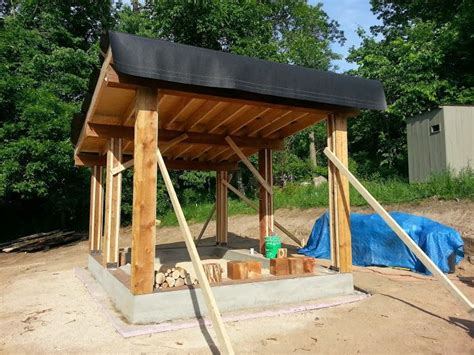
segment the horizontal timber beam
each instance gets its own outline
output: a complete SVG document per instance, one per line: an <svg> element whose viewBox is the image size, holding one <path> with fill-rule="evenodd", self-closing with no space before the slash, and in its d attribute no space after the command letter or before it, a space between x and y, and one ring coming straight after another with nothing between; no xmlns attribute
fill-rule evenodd
<svg viewBox="0 0 474 355"><path fill-rule="evenodd" d="M238 162L217 162L195 161L176 159L164 159L168 169L173 170L190 170L213 171L232 171L238 169ZM75 166L106 166L106 156L92 153L81 153L75 156ZM123 155L123 165L126 169L134 165L130 162L133 162L132 156L128 155ZM126 170L123 169L119 171Z"/></svg>
<svg viewBox="0 0 474 355"><path fill-rule="evenodd" d="M229 146L225 135L203 133L178 131L158 129L159 142L168 142L173 140L184 134L187 135L186 139L181 140L180 143L193 144L198 144L218 146ZM94 123L87 123L86 136L97 138L121 138L133 140L134 136L134 127L98 124ZM276 150L280 150L284 149L284 143L282 139L273 139L253 137L230 136L237 145L242 148L269 149Z"/></svg>

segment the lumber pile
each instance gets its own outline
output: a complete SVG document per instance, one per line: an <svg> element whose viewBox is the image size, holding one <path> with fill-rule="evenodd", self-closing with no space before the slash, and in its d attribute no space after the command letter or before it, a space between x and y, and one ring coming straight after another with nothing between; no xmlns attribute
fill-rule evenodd
<svg viewBox="0 0 474 355"><path fill-rule="evenodd" d="M190 274L182 267L172 268L168 269L164 272L155 272L155 288L165 289L168 288L178 287L182 286L187 285L187 286L196 285L198 282L196 278L192 278Z"/></svg>
<svg viewBox="0 0 474 355"><path fill-rule="evenodd" d="M229 261L227 264L227 278L234 280L257 279L261 277L261 273L262 269L261 262L255 261Z"/></svg>
<svg viewBox="0 0 474 355"><path fill-rule="evenodd" d="M12 252L31 252L50 249L49 248L63 245L71 242L80 240L82 239L82 235L73 231L67 231L55 230L50 232L38 233L26 236L7 242L0 244L0 248L2 251L7 253Z"/></svg>
<svg viewBox="0 0 474 355"><path fill-rule="evenodd" d="M275 276L294 275L299 275L307 273L315 273L315 259L310 257L287 257L285 258L276 258L270 260L270 273Z"/></svg>

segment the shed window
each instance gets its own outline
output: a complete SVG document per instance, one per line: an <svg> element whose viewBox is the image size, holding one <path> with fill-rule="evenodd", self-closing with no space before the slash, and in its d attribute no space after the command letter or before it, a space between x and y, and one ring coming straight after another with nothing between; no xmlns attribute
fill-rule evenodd
<svg viewBox="0 0 474 355"><path fill-rule="evenodd" d="M435 134L440 132L440 124L434 124L436 125L431 125L430 128L430 132L431 134Z"/></svg>

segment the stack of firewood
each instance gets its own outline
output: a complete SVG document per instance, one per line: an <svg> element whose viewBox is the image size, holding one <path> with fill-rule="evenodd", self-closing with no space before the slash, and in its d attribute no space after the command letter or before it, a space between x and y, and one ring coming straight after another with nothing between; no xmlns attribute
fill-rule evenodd
<svg viewBox="0 0 474 355"><path fill-rule="evenodd" d="M180 267L175 267L168 269L164 272L155 272L155 288L165 288L178 287L186 285L191 286L189 285L194 285L198 284L197 279L191 277L191 276L184 268Z"/></svg>

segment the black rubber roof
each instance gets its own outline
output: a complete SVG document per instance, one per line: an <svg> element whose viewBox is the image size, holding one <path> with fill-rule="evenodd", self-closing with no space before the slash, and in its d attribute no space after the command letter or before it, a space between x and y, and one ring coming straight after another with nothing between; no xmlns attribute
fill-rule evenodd
<svg viewBox="0 0 474 355"><path fill-rule="evenodd" d="M158 80L162 86L226 96L230 95L254 99L265 97L271 101L299 104L304 103L314 106L318 104L334 105L362 109L385 110L386 103L382 84L378 81L306 68L292 65L278 63L181 44L110 31L102 40L101 44L104 50L111 46L115 70L119 73L135 77Z"/></svg>

